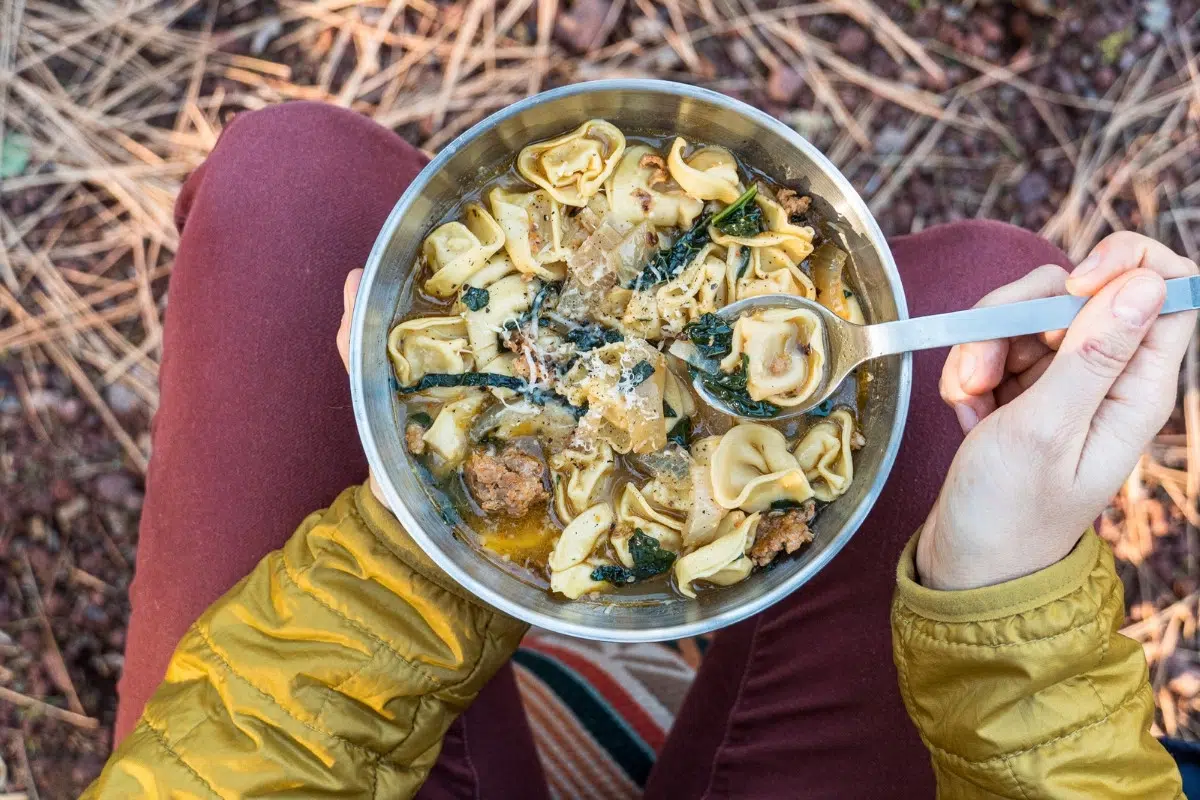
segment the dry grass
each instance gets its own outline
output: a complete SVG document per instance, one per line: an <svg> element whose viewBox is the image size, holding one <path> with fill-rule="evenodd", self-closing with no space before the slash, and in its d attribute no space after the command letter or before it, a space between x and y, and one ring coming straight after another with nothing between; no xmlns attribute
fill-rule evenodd
<svg viewBox="0 0 1200 800"><path fill-rule="evenodd" d="M1041 231L1077 259L1110 230L1137 229L1166 240L1197 258L1200 193L1200 24L1179 20L1101 96L1062 90L1027 78L1053 55L1023 47L1001 64L905 31L869 0L833 0L775 8L749 0L632 0L571 4L569 16L561 0L469 0L436 4L423 0L281 0L269 7L254 0L83 1L76 5L40 0L7 0L0 9L0 136L13 151L28 149L29 165L0 183L0 349L18 377L47 362L68 376L119 444L130 467L145 472L149 437L109 407L109 386L121 384L150 412L156 407L165 284L178 243L171 207L183 179L211 150L229 113L298 98L352 107L433 152L485 115L531 93L576 80L642 75L688 81L762 101L789 69L802 71L810 88L768 107L813 140L854 180L872 207L886 217L916 175L943 175L941 211L920 210L905 223L912 229L953 217L1007 215L1008 199L1033 164L1067 170L1067 190ZM1200 687L1174 685L1174 664L1200 662L1196 631L1200 552L1200 370L1194 343L1183 377L1184 399L1180 424L1157 440L1117 501L1106 530L1142 596L1128 633L1146 644L1165 732L1192 735ZM894 64L885 75L845 56L810 23L829 16L861 22ZM1150 556L1176 516L1186 525L1186 552L1178 575L1192 582L1182 594L1150 566ZM1016 121L1031 113L1053 133L1053 145L1028 141ZM976 157L944 145L950 140L982 142ZM575 21L574 53L554 30ZM55 713L68 723L91 719L74 708ZM43 426L38 411L27 405L31 428ZM885 133L899 145L879 146Z"/></svg>

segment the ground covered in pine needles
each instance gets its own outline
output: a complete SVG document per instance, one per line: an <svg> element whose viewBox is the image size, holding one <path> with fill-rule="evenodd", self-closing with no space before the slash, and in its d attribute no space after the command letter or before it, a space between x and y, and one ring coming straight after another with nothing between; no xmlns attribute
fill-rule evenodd
<svg viewBox="0 0 1200 800"><path fill-rule="evenodd" d="M826 0L802 4L728 0L277 0L7 0L0 8L0 577L0 795L35 798L74 798L97 773L108 754L149 445L168 278L178 240L170 211L181 181L208 153L231 114L297 98L354 107L431 153L487 114L533 92L570 82L609 77L649 76L697 83L744 99L783 119L817 144L856 184L890 235L966 217L996 217L1043 233L1077 259L1112 229L1142 230L1197 259L1200 216L1200 30L1197 0L965 2L926 0ZM1194 345L1181 376L1181 406L1104 516L1101 532L1116 548L1130 606L1127 633L1145 643L1163 732L1200 739L1200 644L1196 630L1200 577L1200 369Z"/></svg>

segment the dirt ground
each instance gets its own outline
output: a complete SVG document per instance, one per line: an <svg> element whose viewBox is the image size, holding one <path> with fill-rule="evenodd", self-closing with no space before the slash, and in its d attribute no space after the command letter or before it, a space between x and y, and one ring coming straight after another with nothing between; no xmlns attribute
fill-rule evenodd
<svg viewBox="0 0 1200 800"><path fill-rule="evenodd" d="M36 798L75 797L99 771L109 751L143 492L169 270L177 242L170 208L181 181L204 158L230 114L299 98L350 105L431 152L495 109L547 87L601 77L650 76L698 83L737 96L783 119L821 147L855 183L890 235L970 216L1002 219L1043 233L1077 259L1112 229L1142 230L1197 258L1200 226L1200 4L1196 0L967 2L839 0L799 4L728 0L465 0L453 4L419 0L172 0L78 4L48 0L9 0L0 6L0 613L0 790ZM1200 739L1200 651L1196 631L1200 562L1200 374L1194 345L1180 380L1180 407L1104 517L1100 533L1114 545L1128 593L1128 634L1145 643L1163 732Z"/></svg>

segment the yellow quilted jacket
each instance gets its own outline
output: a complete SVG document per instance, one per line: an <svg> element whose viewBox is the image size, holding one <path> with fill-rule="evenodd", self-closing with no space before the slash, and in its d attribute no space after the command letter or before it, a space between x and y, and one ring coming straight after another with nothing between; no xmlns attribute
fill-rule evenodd
<svg viewBox="0 0 1200 800"><path fill-rule="evenodd" d="M272 554L204 614L180 643L165 677L134 732L121 744L84 798L233 798L267 796L407 797L413 795L435 763L446 728L515 649L526 627L474 602L433 565L365 486L345 491L329 509L310 516L282 549ZM1002 586L952 593L930 591L915 583L911 543L902 560L893 618L895 656L904 700L931 753L941 798L1181 798L1174 762L1148 733L1152 702L1141 648L1115 633L1122 616L1122 593L1107 549L1089 532L1066 560L1040 573Z"/></svg>

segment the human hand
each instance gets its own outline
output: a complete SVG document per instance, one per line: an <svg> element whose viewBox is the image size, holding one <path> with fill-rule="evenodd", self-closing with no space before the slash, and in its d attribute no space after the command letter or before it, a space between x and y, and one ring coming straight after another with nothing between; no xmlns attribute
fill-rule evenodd
<svg viewBox="0 0 1200 800"><path fill-rule="evenodd" d="M346 278L343 289L343 313L336 336L336 345L344 366L349 372L349 343L351 323L354 306L364 269L358 268L349 272ZM390 508L373 474L369 472L368 481L372 493L385 508Z"/></svg>
<svg viewBox="0 0 1200 800"><path fill-rule="evenodd" d="M1197 274L1197 265L1147 237L1125 232L1106 237L1069 276L1059 266L1044 266L986 296L978 305L994 305L1068 293L1091 298L1066 332L969 344L953 347L943 369L940 390L966 434L917 543L916 564L923 585L936 589L968 589L1027 576L1065 557L1129 474L1146 445L1166 421L1174 406L1179 367L1196 322L1196 311L1157 318L1165 296L1164 279Z"/></svg>

